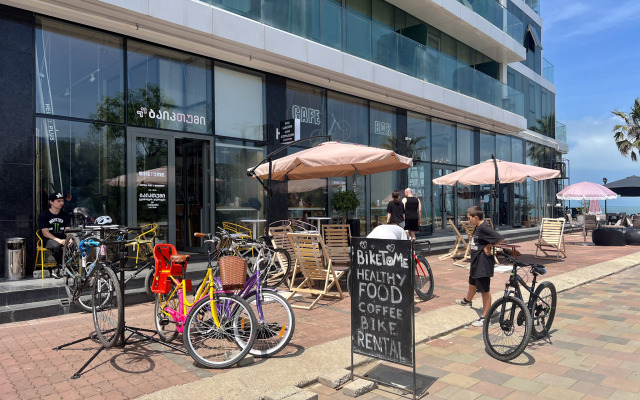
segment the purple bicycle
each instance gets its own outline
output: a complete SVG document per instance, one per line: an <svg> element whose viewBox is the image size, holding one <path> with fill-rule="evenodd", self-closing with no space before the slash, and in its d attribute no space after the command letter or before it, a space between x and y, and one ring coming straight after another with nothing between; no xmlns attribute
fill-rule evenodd
<svg viewBox="0 0 640 400"><path fill-rule="evenodd" d="M208 267L213 270L214 282L217 290L222 290L222 285L218 277L219 273L218 266L213 266L213 262L221 255L230 255L237 256L237 249L252 246L257 252L254 265L254 272L247 279L243 288L235 292L235 295L245 300L250 306L256 317L257 322L256 339L250 352L255 357L270 357L284 349L291 339L295 329L295 316L289 303L273 289L265 288L266 272L273 263L271 258L276 256L272 249L268 248L264 241L257 241L250 239L237 240L228 235L224 238L224 242L229 243L229 247L222 249L217 248L222 241L213 234L196 233L195 237L204 237L204 242L207 246L208 260ZM226 232L221 230L220 234L225 236ZM197 292L201 292L199 286Z"/></svg>

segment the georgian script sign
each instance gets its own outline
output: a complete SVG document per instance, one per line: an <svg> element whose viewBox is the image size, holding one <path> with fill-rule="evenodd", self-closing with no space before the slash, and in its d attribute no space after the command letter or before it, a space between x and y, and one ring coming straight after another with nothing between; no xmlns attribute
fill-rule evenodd
<svg viewBox="0 0 640 400"><path fill-rule="evenodd" d="M414 349L413 322L414 304L411 241L361 238L352 238L351 303L351 320L352 352L408 366L413 366Z"/></svg>
<svg viewBox="0 0 640 400"><path fill-rule="evenodd" d="M300 139L300 119L294 119L281 121L280 125L279 138L280 143L289 143Z"/></svg>

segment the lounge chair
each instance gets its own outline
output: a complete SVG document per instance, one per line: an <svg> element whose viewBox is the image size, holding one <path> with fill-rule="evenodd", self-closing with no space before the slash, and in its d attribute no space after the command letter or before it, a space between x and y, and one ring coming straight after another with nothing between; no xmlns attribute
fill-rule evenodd
<svg viewBox="0 0 640 400"><path fill-rule="evenodd" d="M466 251L467 243L460 232L455 225L451 219L448 222L452 229L456 237L456 239L450 251L443 255L438 258L442 260L449 258L454 258L458 257L463 256ZM460 249L460 246L463 246L463 249Z"/></svg>
<svg viewBox="0 0 640 400"><path fill-rule="evenodd" d="M555 252L556 259L560 259L560 255L566 258L566 252L564 239L563 235L565 222L563 218L543 218L539 234L538 242L535 243L536 249L535 258L551 258L548 252ZM538 251L544 252L544 256L538 256Z"/></svg>
<svg viewBox="0 0 640 400"><path fill-rule="evenodd" d="M302 273L304 277L304 281L297 286L291 285L291 293L287 299L288 300L298 293L308 293L318 296L309 306L302 306L294 303L290 306L297 308L301 308L309 310L313 308L319 300L325 297L336 298L342 299L344 296L339 281L340 277L346 273L347 269L337 271L334 269L332 260L329 255L321 235L317 233L311 233L297 232L288 234L293 243L297 258L297 263L294 269L294 276L298 271ZM334 285L337 289L339 294L330 294L329 291ZM320 287L314 289L314 282Z"/></svg>

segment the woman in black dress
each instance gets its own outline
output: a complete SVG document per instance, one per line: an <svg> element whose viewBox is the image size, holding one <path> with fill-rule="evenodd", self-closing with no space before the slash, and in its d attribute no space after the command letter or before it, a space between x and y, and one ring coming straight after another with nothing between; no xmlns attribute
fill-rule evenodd
<svg viewBox="0 0 640 400"><path fill-rule="evenodd" d="M420 200L413 196L412 191L409 187L405 191L405 198L401 201L404 203L405 213L405 229L408 230L412 239L415 239L415 232L419 231L419 228L421 224L421 204Z"/></svg>
<svg viewBox="0 0 640 400"><path fill-rule="evenodd" d="M388 203L387 210L387 223L394 223L404 228L405 222L405 210L404 205L399 199L400 194L397 190L392 193L393 200Z"/></svg>

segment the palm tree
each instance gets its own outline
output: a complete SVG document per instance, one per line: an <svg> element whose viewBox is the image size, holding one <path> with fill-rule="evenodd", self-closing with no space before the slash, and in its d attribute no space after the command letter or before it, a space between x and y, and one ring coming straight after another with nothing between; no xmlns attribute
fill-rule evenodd
<svg viewBox="0 0 640 400"><path fill-rule="evenodd" d="M631 161L638 161L638 154L640 154L640 97L635 99L635 101L630 113L626 113L618 110L613 111L612 113L620 118L624 121L624 124L614 126L613 131L614 135L613 136L619 151L625 157L631 154Z"/></svg>

